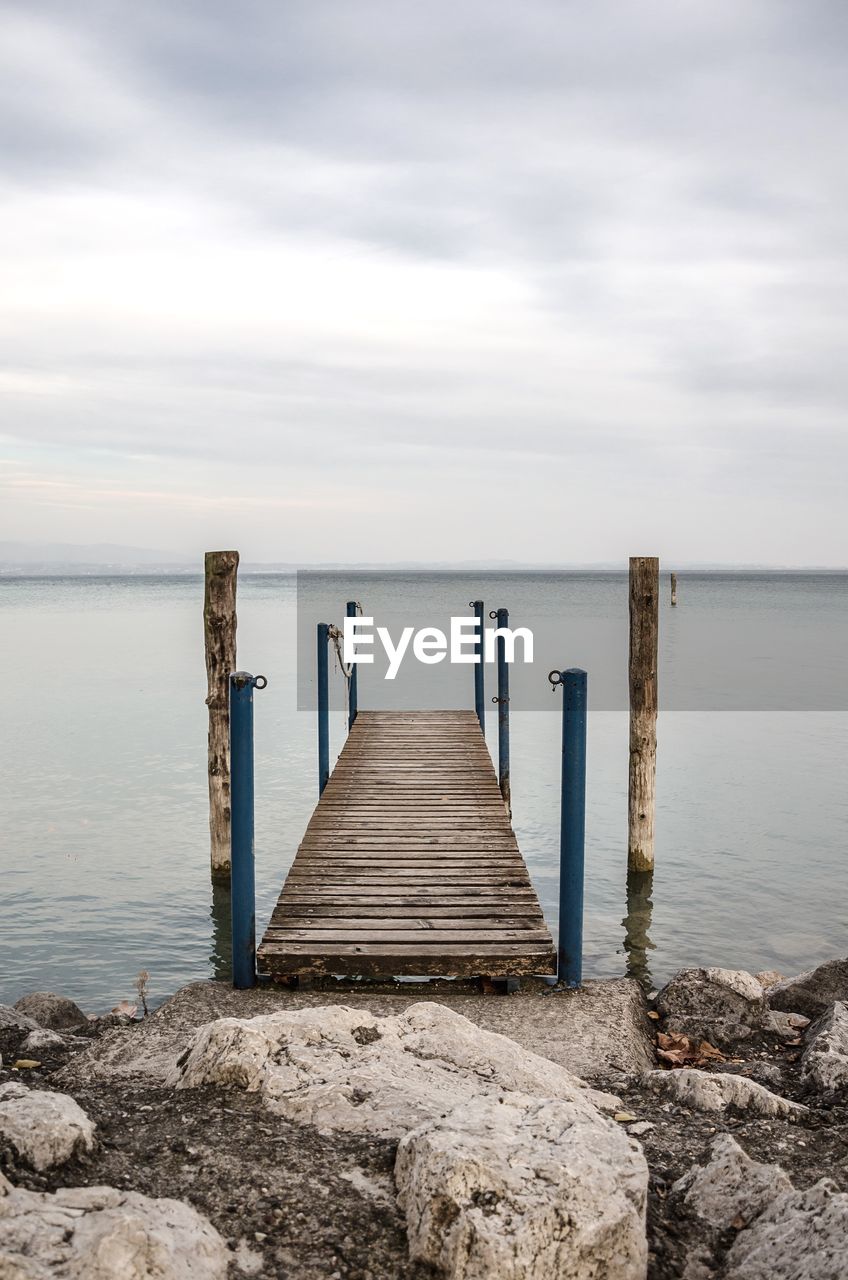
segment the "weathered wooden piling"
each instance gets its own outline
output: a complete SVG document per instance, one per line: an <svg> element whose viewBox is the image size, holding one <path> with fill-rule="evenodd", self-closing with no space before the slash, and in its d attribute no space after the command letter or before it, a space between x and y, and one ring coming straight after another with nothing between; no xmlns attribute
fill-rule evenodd
<svg viewBox="0 0 848 1280"><path fill-rule="evenodd" d="M629 690L630 712L628 812L628 866L631 871L649 871L654 865L655 790L656 770L656 726L658 702L658 624L659 562L657 557L631 557L629 564Z"/></svg>
<svg viewBox="0 0 848 1280"><path fill-rule="evenodd" d="M675 572L671 572L670 577L670 600L671 606L677 606L677 575Z"/></svg>
<svg viewBox="0 0 848 1280"><path fill-rule="evenodd" d="M229 703L229 675L236 670L236 594L239 553L235 551L218 551L205 554L204 636L208 692L206 702L209 712L208 739L208 770L211 873L213 881L228 881L230 876L231 803L230 790Z"/></svg>

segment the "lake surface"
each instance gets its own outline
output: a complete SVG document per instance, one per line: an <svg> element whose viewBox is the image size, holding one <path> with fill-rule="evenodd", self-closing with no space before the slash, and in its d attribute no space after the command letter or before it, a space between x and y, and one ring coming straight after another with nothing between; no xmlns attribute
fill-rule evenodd
<svg viewBox="0 0 848 1280"><path fill-rule="evenodd" d="M227 902L220 892L213 901L208 875L205 684L201 576L0 578L0 631L5 678L2 753L4 807L0 847L3 892L0 922L0 1002L34 989L58 989L96 1012L133 995L133 979L147 968L154 1004L188 981L226 970ZM848 712L780 710L664 710L659 728L656 874L652 883L626 884L627 714L621 709L590 713L584 970L587 976L619 975L632 967L657 984L680 966L701 963L792 972L848 950ZM256 832L258 929L266 922L316 799L315 714L297 709L297 595L294 577L243 574L239 586L239 665L268 677L268 689L256 695ZM663 601L664 663L674 662L674 627L686 610L727 618L758 602L773 617L774 650L764 641L763 663L783 663L782 629L826 621L829 635L844 633L848 618L848 578L844 575L703 575L681 575L679 608L673 613ZM512 706L512 785L516 832L550 925L556 928L560 715ZM578 621L600 607L627 615L626 576L579 574L566 586L568 614ZM803 678L819 685L823 707L834 675L809 662ZM343 711L336 709L331 720L333 754L344 744ZM534 590L519 574L514 596ZM359 705L368 706L367 679L361 679ZM496 725L490 716L489 747L496 753ZM339 618L347 595L339 575ZM541 574L536 590L550 593Z"/></svg>

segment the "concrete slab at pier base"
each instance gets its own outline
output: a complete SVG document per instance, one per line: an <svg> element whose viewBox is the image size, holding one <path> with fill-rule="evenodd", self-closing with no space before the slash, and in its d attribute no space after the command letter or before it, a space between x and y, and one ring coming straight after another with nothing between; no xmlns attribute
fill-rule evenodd
<svg viewBox="0 0 848 1280"><path fill-rule="evenodd" d="M632 978L589 981L578 991L537 988L510 996L482 995L457 983L394 984L368 990L345 984L325 984L322 989L302 991L273 986L238 992L222 982L198 982L181 989L140 1025L115 1030L72 1059L60 1077L65 1084L103 1079L142 1079L149 1083L163 1082L175 1059L187 1048L197 1028L220 1017L249 1018L276 1011L335 1005L366 1009L377 1015L397 1014L418 1000L436 1001L460 1013L483 1029L506 1035L526 1049L558 1063L586 1081L618 1087L654 1068L651 1028L641 987Z"/></svg>

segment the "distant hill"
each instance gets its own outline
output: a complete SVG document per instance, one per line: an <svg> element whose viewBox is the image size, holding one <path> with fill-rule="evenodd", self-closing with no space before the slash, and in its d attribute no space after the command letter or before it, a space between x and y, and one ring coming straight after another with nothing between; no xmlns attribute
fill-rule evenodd
<svg viewBox="0 0 848 1280"><path fill-rule="evenodd" d="M110 543L80 544L49 542L0 541L0 574L44 575L63 574L73 575L167 573L203 573L203 555L188 556L171 551ZM627 562L599 562L578 564L546 563L509 560L471 561L320 562L304 563L247 560L242 559L240 573L276 573L293 574L299 570L379 572L409 572L500 573L575 571L627 573ZM682 573L715 572L845 572L840 569L821 566L797 567L755 564L730 564L662 561L661 568L664 574L673 568Z"/></svg>
<svg viewBox="0 0 848 1280"><path fill-rule="evenodd" d="M72 570L85 571L109 569L166 569L198 568L197 564L169 551L107 543L87 544L47 543L34 543L19 541L0 541L0 570L7 572L21 571Z"/></svg>

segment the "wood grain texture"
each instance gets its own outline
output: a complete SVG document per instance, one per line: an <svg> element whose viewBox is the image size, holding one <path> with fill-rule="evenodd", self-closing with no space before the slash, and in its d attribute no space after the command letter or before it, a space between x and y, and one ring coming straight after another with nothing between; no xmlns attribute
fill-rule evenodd
<svg viewBox="0 0 848 1280"><path fill-rule="evenodd" d="M258 952L260 970L273 975L299 975L495 977L555 973L555 949L522 858L474 712L422 712L360 712L302 840Z"/></svg>
<svg viewBox="0 0 848 1280"><path fill-rule="evenodd" d="M628 866L631 871L651 870L654 865L654 839L658 688L657 674L658 646L659 560L655 557L635 557L630 560L629 593L630 646L629 653L630 732L629 739L628 836Z"/></svg>
<svg viewBox="0 0 848 1280"><path fill-rule="evenodd" d="M205 561L204 633L207 678L208 736L208 771L211 874L214 881L230 881L230 834L229 675L236 670L236 590L239 555L237 551L206 552Z"/></svg>

